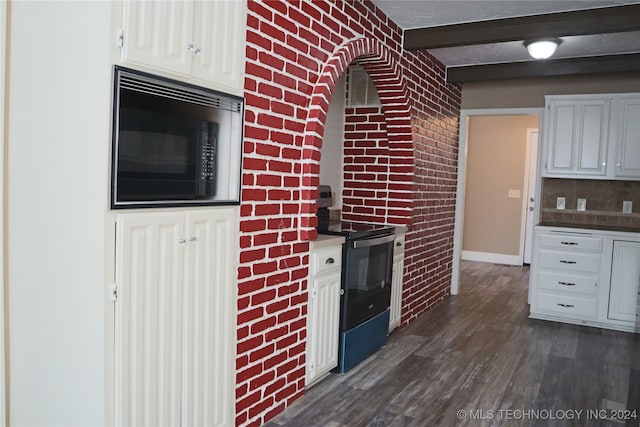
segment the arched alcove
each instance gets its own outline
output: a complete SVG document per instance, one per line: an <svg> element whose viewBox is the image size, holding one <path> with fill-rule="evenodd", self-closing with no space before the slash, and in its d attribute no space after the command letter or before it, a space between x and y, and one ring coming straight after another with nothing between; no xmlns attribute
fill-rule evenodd
<svg viewBox="0 0 640 427"><path fill-rule="evenodd" d="M386 125L389 155L389 179L393 187L388 191L386 209L394 212L393 218L389 222L406 225L410 222L412 210L411 201L411 193L413 186L413 145L411 123L411 114L406 91L398 65L387 48L377 40L362 38L351 41L340 47L326 63L313 90L303 142L301 208L300 228L302 240L313 240L317 237L315 212L317 208L319 177L319 164L328 106L339 78L353 61L363 66L373 81L378 92Z"/></svg>

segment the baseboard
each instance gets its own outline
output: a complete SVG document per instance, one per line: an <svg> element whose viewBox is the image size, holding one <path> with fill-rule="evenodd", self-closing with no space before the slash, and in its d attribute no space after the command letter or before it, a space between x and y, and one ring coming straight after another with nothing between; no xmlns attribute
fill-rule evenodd
<svg viewBox="0 0 640 427"><path fill-rule="evenodd" d="M470 251L466 251L462 250L461 253L461 259L464 260L475 261L498 264L502 264L520 266L522 265L522 260L519 256L480 252Z"/></svg>

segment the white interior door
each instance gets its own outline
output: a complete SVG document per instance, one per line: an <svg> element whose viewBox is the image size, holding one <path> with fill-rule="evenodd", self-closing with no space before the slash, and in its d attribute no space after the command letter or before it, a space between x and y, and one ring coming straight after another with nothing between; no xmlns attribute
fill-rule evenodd
<svg viewBox="0 0 640 427"><path fill-rule="evenodd" d="M524 244L524 250L523 261L526 265L531 263L531 258L533 242L533 228L535 224L535 218L537 170L538 136L538 129L528 129L527 142L528 157L527 172L528 175L527 180L526 217Z"/></svg>

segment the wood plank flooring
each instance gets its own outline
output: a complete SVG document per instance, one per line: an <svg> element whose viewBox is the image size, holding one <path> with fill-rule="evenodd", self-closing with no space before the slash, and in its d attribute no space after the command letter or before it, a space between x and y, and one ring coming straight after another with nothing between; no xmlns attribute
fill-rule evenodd
<svg viewBox="0 0 640 427"><path fill-rule="evenodd" d="M266 425L300 427L316 426L328 427L481 426L640 426L637 418L622 423L599 419L604 412L586 413L609 407L640 411L640 335L544 321L528 319L527 297L529 268L463 262L461 272L461 294L447 299L405 328L392 334L386 346L346 374L331 374ZM459 410L465 410L466 420L458 416Z"/></svg>

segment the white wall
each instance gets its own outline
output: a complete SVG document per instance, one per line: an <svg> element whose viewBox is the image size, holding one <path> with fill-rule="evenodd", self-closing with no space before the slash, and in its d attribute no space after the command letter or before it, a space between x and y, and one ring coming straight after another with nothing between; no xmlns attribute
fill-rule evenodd
<svg viewBox="0 0 640 427"><path fill-rule="evenodd" d="M14 426L73 425L103 425L105 418L105 352L104 217L107 208L111 87L111 67L109 61L109 23L111 8L110 2L19 2L11 2L8 77L9 104L8 135L8 307L9 314L10 420Z"/></svg>
<svg viewBox="0 0 640 427"><path fill-rule="evenodd" d="M0 425L5 425L6 417L5 347L5 328L4 293L5 289L4 272L4 180L4 155L5 143L4 132L5 128L4 124L5 116L5 87L6 65L6 40L7 30L6 23L7 3L3 1L0 4L0 285L0 389Z"/></svg>
<svg viewBox="0 0 640 427"><path fill-rule="evenodd" d="M346 74L343 74L337 84L329 105L324 131L320 164L320 185L330 185L334 194L334 206L342 208L343 168L344 126L345 100L345 90Z"/></svg>

